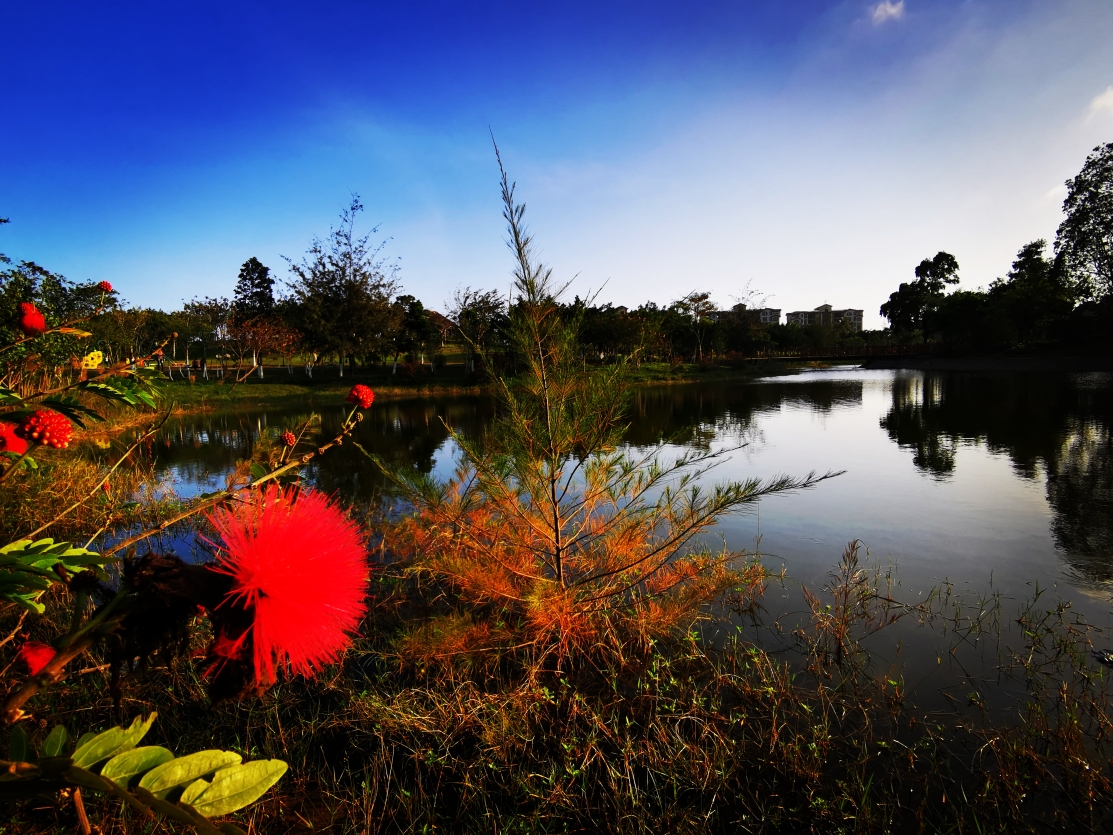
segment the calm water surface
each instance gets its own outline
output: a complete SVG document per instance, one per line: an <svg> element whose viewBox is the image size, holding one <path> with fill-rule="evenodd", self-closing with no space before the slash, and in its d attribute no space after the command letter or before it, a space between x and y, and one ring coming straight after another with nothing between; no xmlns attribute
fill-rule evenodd
<svg viewBox="0 0 1113 835"><path fill-rule="evenodd" d="M729 518L716 532L731 548L760 548L770 566L784 565L797 581L820 586L850 539L863 541L871 563L894 567L905 596L912 598L946 579L973 592L998 591L1008 598L1025 599L1038 585L1069 599L1094 624L1113 627L1113 379L1109 374L986 375L841 369L725 385L680 385L636 390L627 440L634 448L666 443L666 454L687 447L717 449L742 446L708 477L721 480L843 470L844 474L809 491L765 499L749 513ZM293 427L316 407L327 431L339 425L345 411L336 404L308 404L301 410L244 411L190 417L168 428L156 453L158 470L166 484L184 496L219 489L236 462L246 457L262 433ZM355 436L364 447L390 460L447 476L455 454L444 421L466 434L480 430L492 416L494 403L485 397L462 396L376 402ZM372 466L348 446L311 463L310 476L318 486L354 501L377 501L384 485Z"/></svg>

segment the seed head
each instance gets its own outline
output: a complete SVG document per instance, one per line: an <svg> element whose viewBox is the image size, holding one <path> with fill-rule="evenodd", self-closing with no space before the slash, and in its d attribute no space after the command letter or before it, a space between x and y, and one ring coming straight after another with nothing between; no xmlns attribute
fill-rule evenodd
<svg viewBox="0 0 1113 835"><path fill-rule="evenodd" d="M39 410L24 419L19 429L19 433L24 439L60 449L68 448L72 435L72 426L67 418L56 412L45 410Z"/></svg>
<svg viewBox="0 0 1113 835"><path fill-rule="evenodd" d="M364 409L370 408L374 400L375 395L371 388L362 384L358 384L353 386L345 401L358 405L359 408Z"/></svg>

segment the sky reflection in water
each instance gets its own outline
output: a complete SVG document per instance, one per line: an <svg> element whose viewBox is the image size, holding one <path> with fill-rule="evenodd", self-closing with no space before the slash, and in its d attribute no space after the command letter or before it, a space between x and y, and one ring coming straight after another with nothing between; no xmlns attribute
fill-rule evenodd
<svg viewBox="0 0 1113 835"><path fill-rule="evenodd" d="M766 499L750 513L728 518L717 531L731 548L753 548L757 539L769 565L785 564L793 578L811 586L821 585L848 541L859 538L869 550L869 562L895 566L906 595L914 596L946 579L975 590L994 589L1017 599L1029 596L1037 583L1072 599L1093 623L1109 626L1113 568L1113 384L1110 375L1031 375L898 372L829 369L730 385L678 385L639 389L635 391L628 442L639 449L667 442L666 452L686 447L717 449L745 444L712 473L715 479L846 470L844 474L809 491ZM339 425L345 411L337 404L321 401L297 411L252 411L192 416L169 426L156 451L157 467L168 485L185 496L216 489L266 429L281 431L319 409L326 431ZM479 432L495 410L487 397L463 396L376 402L357 432L357 441L383 458L446 476L451 472L454 449L442 420L468 435ZM320 488L353 501L377 502L384 483L371 465L351 447L343 447L312 463L308 474Z"/></svg>

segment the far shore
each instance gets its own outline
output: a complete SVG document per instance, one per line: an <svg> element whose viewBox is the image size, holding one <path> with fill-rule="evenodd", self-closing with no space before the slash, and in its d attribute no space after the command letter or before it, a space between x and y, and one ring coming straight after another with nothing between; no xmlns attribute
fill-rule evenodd
<svg viewBox="0 0 1113 835"><path fill-rule="evenodd" d="M868 369L899 369L933 371L1003 372L1104 372L1113 371L1113 357L1089 355L1038 355L1020 356L1007 354L962 356L915 355L871 358L862 363L861 367Z"/></svg>

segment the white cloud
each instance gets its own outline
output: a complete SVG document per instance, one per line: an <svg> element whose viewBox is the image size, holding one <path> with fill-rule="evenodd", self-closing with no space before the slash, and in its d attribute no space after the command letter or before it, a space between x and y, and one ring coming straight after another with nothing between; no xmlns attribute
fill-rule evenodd
<svg viewBox="0 0 1113 835"><path fill-rule="evenodd" d="M904 0L899 0L895 3L890 0L884 0L871 8L871 18L874 25L880 25L890 20L900 19L904 13Z"/></svg>
<svg viewBox="0 0 1113 835"><path fill-rule="evenodd" d="M1044 198L1046 200L1057 202L1061 202L1067 197L1068 189L1065 182L1054 187L1045 193Z"/></svg>
<svg viewBox="0 0 1113 835"><path fill-rule="evenodd" d="M1113 84L1105 89L1102 93L1093 98L1089 105L1088 114L1091 118L1097 115L1113 112Z"/></svg>

